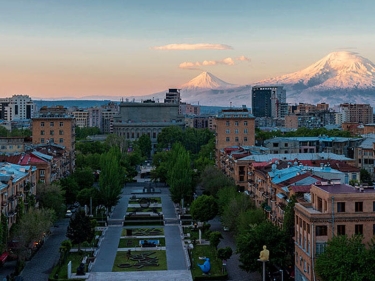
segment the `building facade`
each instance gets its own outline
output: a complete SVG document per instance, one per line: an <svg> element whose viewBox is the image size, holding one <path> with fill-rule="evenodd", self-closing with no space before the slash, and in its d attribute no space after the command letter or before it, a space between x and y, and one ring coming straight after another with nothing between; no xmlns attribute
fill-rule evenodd
<svg viewBox="0 0 375 281"><path fill-rule="evenodd" d="M286 111L284 107L280 104L286 104L286 90L283 89L283 86L256 86L252 88L252 112L255 117L266 117L279 118L283 117L281 113Z"/></svg>

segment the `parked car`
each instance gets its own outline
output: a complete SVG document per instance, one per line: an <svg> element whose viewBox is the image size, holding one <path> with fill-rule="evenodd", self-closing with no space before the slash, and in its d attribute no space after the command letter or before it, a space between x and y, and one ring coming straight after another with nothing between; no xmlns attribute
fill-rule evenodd
<svg viewBox="0 0 375 281"><path fill-rule="evenodd" d="M227 232L229 231L229 227L225 226L224 225L223 229L226 233Z"/></svg>
<svg viewBox="0 0 375 281"><path fill-rule="evenodd" d="M72 216L73 214L71 210L67 210L65 216L67 218L73 217Z"/></svg>

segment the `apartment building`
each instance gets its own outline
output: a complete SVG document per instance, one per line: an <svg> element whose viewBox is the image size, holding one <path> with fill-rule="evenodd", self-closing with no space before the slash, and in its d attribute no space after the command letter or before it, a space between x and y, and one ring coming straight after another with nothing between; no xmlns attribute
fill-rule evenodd
<svg viewBox="0 0 375 281"><path fill-rule="evenodd" d="M72 115L74 116L75 120L75 125L79 127L80 128L85 128L89 126L89 119L90 121L89 111L87 110L81 109L77 109L79 110L72 111Z"/></svg>
<svg viewBox="0 0 375 281"><path fill-rule="evenodd" d="M214 126L216 134L216 144L215 146L217 158L218 159L220 150L226 147L233 146L251 146L255 144L255 119L253 115L249 112L245 105L241 108L233 108L223 109L214 120Z"/></svg>
<svg viewBox="0 0 375 281"><path fill-rule="evenodd" d="M255 117L265 117L280 118L284 117L280 112L286 112L284 105L284 110L281 110L282 106L280 105L286 104L286 90L281 86L256 86L252 88L252 112Z"/></svg>
<svg viewBox="0 0 375 281"><path fill-rule="evenodd" d="M347 103L343 104L340 104L340 111L342 114L342 122L356 122L364 124L373 123L373 108L369 105L371 104L352 104Z"/></svg>
<svg viewBox="0 0 375 281"><path fill-rule="evenodd" d="M337 235L348 235L349 237L355 234L359 234L363 235L364 243L368 243L375 234L375 189L371 188L367 189L360 187L353 187L345 184L324 182L320 182L311 185L309 196L298 198L298 203L295 204L295 281L312 281L317 279L314 273L314 267L315 259L323 252L328 240Z"/></svg>
<svg viewBox="0 0 375 281"><path fill-rule="evenodd" d="M32 118L32 143L36 145L39 144L49 144L53 143L64 147L69 154L68 159L69 157L70 165L69 170L73 171L75 167L75 119L73 115L68 114L67 109L61 106L56 107L50 107L52 108L43 107L36 116Z"/></svg>
<svg viewBox="0 0 375 281"><path fill-rule="evenodd" d="M36 105L28 95L14 95L10 98L0 98L0 119L8 121L20 120L31 119L34 114L36 110Z"/></svg>
<svg viewBox="0 0 375 281"><path fill-rule="evenodd" d="M16 222L17 206L20 202L24 200L30 195L36 195L36 167L30 166L23 166L9 163L5 162L0 162L0 195L1 211L5 216L8 221L8 230L11 228L12 224Z"/></svg>
<svg viewBox="0 0 375 281"><path fill-rule="evenodd" d="M25 148L25 142L23 137L0 137L0 153L6 154L9 153L19 153L24 152Z"/></svg>

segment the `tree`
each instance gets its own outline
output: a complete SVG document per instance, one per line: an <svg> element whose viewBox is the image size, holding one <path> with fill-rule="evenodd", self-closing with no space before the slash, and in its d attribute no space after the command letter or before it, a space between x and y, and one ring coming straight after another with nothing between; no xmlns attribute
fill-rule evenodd
<svg viewBox="0 0 375 281"><path fill-rule="evenodd" d="M207 221L212 219L216 216L218 212L218 208L217 204L215 200L212 196L202 195L195 199L192 203L190 208L190 212L193 219L196 220L203 222L207 222Z"/></svg>
<svg viewBox="0 0 375 281"><path fill-rule="evenodd" d="M165 150L168 149L168 150L176 143L182 143L183 141L183 132L181 128L182 127L174 126L170 126L165 128L158 134L157 139L157 146L159 151Z"/></svg>
<svg viewBox="0 0 375 281"><path fill-rule="evenodd" d="M90 206L90 197L92 200L93 208L94 206L98 206L99 204L100 199L98 189L93 187L94 188L87 188L80 190L76 198L82 207L83 206L85 205Z"/></svg>
<svg viewBox="0 0 375 281"><path fill-rule="evenodd" d="M94 237L95 232L91 221L89 217L85 215L85 211L79 211L75 213L75 215L71 217L66 236L71 240L73 244L78 244L78 250L79 252L81 248L81 244L85 241L87 241L91 242L91 241Z"/></svg>
<svg viewBox="0 0 375 281"><path fill-rule="evenodd" d="M365 246L362 242L363 237L358 235L348 238L346 235L334 236L331 240L329 240L324 252L317 257L315 267L316 273L322 280L343 281L351 281L374 280L374 266L371 264L369 259L373 259L370 254L370 251L366 250Z"/></svg>
<svg viewBox="0 0 375 281"><path fill-rule="evenodd" d="M246 211L251 209L255 209L255 206L253 201L249 200L249 198L243 194L241 193L236 192L233 198L228 199L229 203L225 208L221 217L224 225L228 227L236 233L238 232L238 226L239 228L238 219L242 213L246 212Z"/></svg>
<svg viewBox="0 0 375 281"><path fill-rule="evenodd" d="M73 174L72 175L73 179L75 180L79 187L79 190L86 188L90 188L93 186L94 182L94 177L93 172L89 167L85 167L85 168L75 170Z"/></svg>
<svg viewBox="0 0 375 281"><path fill-rule="evenodd" d="M45 208L52 209L57 217L62 217L65 210L64 199L64 194L60 186L53 184L38 183L37 186L36 193L37 197L39 200L39 204L41 208Z"/></svg>
<svg viewBox="0 0 375 281"><path fill-rule="evenodd" d="M152 149L152 145L150 137L148 134L144 134L138 139L137 144L139 147L142 156L148 158L150 157L150 154Z"/></svg>
<svg viewBox="0 0 375 281"><path fill-rule="evenodd" d="M21 259L26 257L28 249L33 246L33 243L38 241L42 238L44 233L47 232L52 224L54 217L54 211L50 209L38 209L30 208L22 217L17 223L13 233L13 239L19 241L19 254Z"/></svg>
<svg viewBox="0 0 375 281"><path fill-rule="evenodd" d="M112 207L118 203L125 176L124 175L124 170L120 164L121 155L119 150L114 147L109 150L109 152L102 155L100 162L101 170L99 180L99 197L103 205L110 211Z"/></svg>
<svg viewBox="0 0 375 281"><path fill-rule="evenodd" d="M233 187L234 189L235 185L233 179L228 177L220 171L217 167L213 166L206 166L206 167L201 174L200 179L200 184L203 188L207 194L211 195L216 196L219 190L225 187Z"/></svg>
<svg viewBox="0 0 375 281"><path fill-rule="evenodd" d="M264 221L264 222L258 225L249 228L249 230L245 233L241 233L238 237L236 242L237 246L237 251L240 255L239 261L241 262L240 267L241 268L247 271L261 271L261 264L256 260L259 258L259 254L263 247L263 245L266 245L268 249L272 249L270 255L272 255L272 262L281 266L285 265L285 253L287 245L286 240L285 234L279 228L268 221Z"/></svg>
<svg viewBox="0 0 375 281"><path fill-rule="evenodd" d="M360 178L361 182L366 183L370 185L372 185L372 178L370 173L365 169L361 169L360 172Z"/></svg>
<svg viewBox="0 0 375 281"><path fill-rule="evenodd" d="M172 201L176 203L181 201L183 199L189 201L191 200L193 193L192 178L192 174L191 163L189 154L181 144L177 142L173 147L170 159L168 161L167 182L170 187L170 192Z"/></svg>
<svg viewBox="0 0 375 281"><path fill-rule="evenodd" d="M259 208L255 208L257 209L250 209L243 212L239 214L238 218L233 219L236 221L237 227L237 233L239 234L246 233L250 227L256 226L256 225L260 224L265 221L266 217L263 210ZM294 251L294 246L293 249Z"/></svg>
<svg viewBox="0 0 375 281"><path fill-rule="evenodd" d="M221 239L223 239L222 234L218 231L214 231L210 233L209 236L210 245L214 247L216 249L219 244Z"/></svg>
<svg viewBox="0 0 375 281"><path fill-rule="evenodd" d="M233 251L231 247L224 247L226 248L222 248L218 249L217 253L217 257L222 260L226 260L230 259L231 255L232 257Z"/></svg>
<svg viewBox="0 0 375 281"><path fill-rule="evenodd" d="M72 175L69 176L64 178L61 178L59 181L62 190L64 191L65 199L66 204L73 204L76 200L76 198L80 188L79 187L78 183L77 183Z"/></svg>

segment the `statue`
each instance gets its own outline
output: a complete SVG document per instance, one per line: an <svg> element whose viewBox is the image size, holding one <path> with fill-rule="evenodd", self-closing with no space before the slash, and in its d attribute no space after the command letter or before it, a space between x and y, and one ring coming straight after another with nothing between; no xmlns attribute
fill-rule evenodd
<svg viewBox="0 0 375 281"><path fill-rule="evenodd" d="M79 275L85 275L85 267L84 263L81 263L79 267L77 267L77 270L76 274Z"/></svg>
<svg viewBox="0 0 375 281"><path fill-rule="evenodd" d="M198 264L197 264L201 269L204 274L208 274L211 268L210 261L210 259L208 258L206 258L204 263L202 265Z"/></svg>
<svg viewBox="0 0 375 281"><path fill-rule="evenodd" d="M269 259L269 250L267 250L266 244L265 246L264 244L263 249L260 253L259 259L262 261L268 261Z"/></svg>

